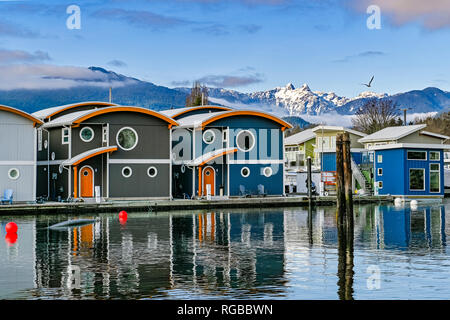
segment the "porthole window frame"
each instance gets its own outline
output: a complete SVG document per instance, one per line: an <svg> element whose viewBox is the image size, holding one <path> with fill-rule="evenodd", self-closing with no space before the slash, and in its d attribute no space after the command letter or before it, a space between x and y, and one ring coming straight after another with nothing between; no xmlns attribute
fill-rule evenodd
<svg viewBox="0 0 450 320"><path fill-rule="evenodd" d="M242 177L246 178L249 177L251 171L250 170L248 167L242 167L240 172ZM245 170L243 169L247 169L248 173L247 175L244 175L243 171Z"/></svg>
<svg viewBox="0 0 450 320"><path fill-rule="evenodd" d="M236 136L236 145L239 150L243 152L250 152L254 148L256 144L256 140L255 135L249 130L245 129L240 131L239 131L237 135ZM251 146L248 150L243 149L239 144L239 136L245 132L249 133L252 136L253 142Z"/></svg>
<svg viewBox="0 0 450 320"><path fill-rule="evenodd" d="M87 143L92 141L94 138L95 134L94 130L90 127L88 126L84 126L86 127L81 128L79 132L79 136L82 141ZM89 139L84 139L82 135L83 130L86 130L84 129L90 130L92 134L91 138Z"/></svg>
<svg viewBox="0 0 450 320"><path fill-rule="evenodd" d="M123 127L119 129L116 135L116 141L119 148L125 151L130 151L134 149L137 145L139 140L139 137L137 131L131 127ZM129 129L135 133L136 139L135 143L132 147L127 149L121 146L118 140L119 135L124 129Z"/></svg>
<svg viewBox="0 0 450 320"><path fill-rule="evenodd" d="M153 178L157 176L158 174L158 170L155 166L151 166L147 168L147 175L151 178ZM155 170L155 174L154 175L150 175L150 169L154 169Z"/></svg>
<svg viewBox="0 0 450 320"><path fill-rule="evenodd" d="M216 138L216 133L211 129L207 129L207 130L203 132L202 138L204 143L209 144L211 144L215 142ZM205 139L206 132L207 134L208 132L212 133L213 137L212 141L211 142L207 142Z"/></svg>
<svg viewBox="0 0 450 320"><path fill-rule="evenodd" d="M266 177L271 177L273 174L273 169L270 167L264 167L263 170L263 175ZM270 174L266 174L266 171L267 169L270 170Z"/></svg>
<svg viewBox="0 0 450 320"><path fill-rule="evenodd" d="M20 171L19 169L14 167L15 168L10 168L8 171L8 178L11 180L15 180L19 179L20 175ZM11 173L14 169L17 173L17 176L16 177L12 177L11 174Z"/></svg>
<svg viewBox="0 0 450 320"><path fill-rule="evenodd" d="M124 178L128 178L132 176L133 170L130 168L132 167L126 166L122 168L121 173ZM129 169L130 170L130 174L129 175L125 175L124 172L125 169Z"/></svg>

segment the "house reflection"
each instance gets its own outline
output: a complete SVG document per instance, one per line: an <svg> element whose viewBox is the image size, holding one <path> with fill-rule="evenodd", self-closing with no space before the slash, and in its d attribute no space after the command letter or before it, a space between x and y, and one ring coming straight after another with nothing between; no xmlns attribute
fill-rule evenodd
<svg viewBox="0 0 450 320"><path fill-rule="evenodd" d="M161 297L170 295L173 290L221 295L223 288L244 288L251 292L269 294L278 292L268 287L283 287L284 279L284 232L282 212L270 212L265 211L253 213L205 212L190 214L132 214L124 227L113 216L103 216L96 223L62 231L53 231L41 226L37 229L36 246L36 288L32 294L38 296L52 293L68 298L86 297L99 298L112 298ZM80 278L77 286L76 276Z"/></svg>

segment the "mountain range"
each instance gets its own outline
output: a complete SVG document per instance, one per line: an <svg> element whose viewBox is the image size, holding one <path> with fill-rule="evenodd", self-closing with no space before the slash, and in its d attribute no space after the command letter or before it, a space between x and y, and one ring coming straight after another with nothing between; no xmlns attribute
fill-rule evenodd
<svg viewBox="0 0 450 320"><path fill-rule="evenodd" d="M230 106L236 108L245 108L263 110L274 113L280 116L288 116L295 117L307 115L316 116L336 113L340 115L353 115L369 98L390 99L397 103L400 108L410 108L409 113L418 113L441 112L450 110L450 93L434 87L400 93L393 95L364 92L353 98L342 97L332 92L312 91L306 83L297 89L290 83L283 87L278 87L270 90L246 93L220 88L208 88L210 103ZM91 83L84 79L75 79L83 85L64 89L26 89L0 90L0 104L8 105L31 113L39 109L82 101L108 101L109 96L108 83L115 83L112 90L113 101L118 104L139 106L158 110L183 107L191 88L169 88L123 75L98 67L89 67L90 72L101 73L103 82L101 86L97 83Z"/></svg>

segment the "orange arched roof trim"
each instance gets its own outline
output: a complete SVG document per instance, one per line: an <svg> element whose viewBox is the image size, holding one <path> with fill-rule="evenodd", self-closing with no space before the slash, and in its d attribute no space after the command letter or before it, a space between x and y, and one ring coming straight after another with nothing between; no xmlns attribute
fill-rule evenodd
<svg viewBox="0 0 450 320"><path fill-rule="evenodd" d="M210 158L205 160L200 164L197 166L202 166L215 159L223 156L227 154L229 154L237 152L238 150L239 149L235 148L232 150L227 150L219 154L215 155Z"/></svg>
<svg viewBox="0 0 450 320"><path fill-rule="evenodd" d="M101 154L105 153L114 152L112 151L117 151L118 147L117 146L113 146L113 147L96 152L92 154L90 154L83 158L79 160L70 165L75 166L76 166L85 161L86 160Z"/></svg>
<svg viewBox="0 0 450 320"><path fill-rule="evenodd" d="M175 120L160 113L147 109L136 107L132 107L119 106L115 107L111 107L102 109L98 109L94 112L89 113L73 121L73 126L76 127L81 123L93 117L104 114L115 112L125 112L123 111L135 112L149 115L154 116L161 119L165 121L169 124L169 129L173 126L178 126L178 124Z"/></svg>
<svg viewBox="0 0 450 320"><path fill-rule="evenodd" d="M40 124L39 125L43 124L43 122L37 118L25 112L15 108L6 106L4 105L0 105L0 110L11 112L21 116L28 119L33 122L33 126L36 126L36 124Z"/></svg>
<svg viewBox="0 0 450 320"><path fill-rule="evenodd" d="M92 101L90 102L84 102L72 104L62 109L56 111L45 117L45 119L48 119L57 114L73 108L84 106L93 105L93 106L97 105L102 106L117 106L117 104L106 102L96 102Z"/></svg>
<svg viewBox="0 0 450 320"><path fill-rule="evenodd" d="M233 111L220 114L210 118L203 122L202 125L204 127L209 124L218 120L229 117L235 116L246 115L263 117L273 121L276 122L282 126L282 128L283 132L286 128L292 128L292 125L279 118L266 113L256 111L242 110L236 110L238 111Z"/></svg>
<svg viewBox="0 0 450 320"><path fill-rule="evenodd" d="M215 109L225 111L231 111L232 109L228 107L220 106L206 105L208 106L198 106L189 108L186 110L184 110L172 116L172 118L175 118L183 114L198 110L205 109Z"/></svg>

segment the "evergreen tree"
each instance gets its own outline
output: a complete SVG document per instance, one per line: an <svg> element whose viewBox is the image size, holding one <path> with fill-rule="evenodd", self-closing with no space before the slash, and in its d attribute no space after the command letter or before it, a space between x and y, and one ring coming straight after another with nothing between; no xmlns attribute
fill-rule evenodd
<svg viewBox="0 0 450 320"><path fill-rule="evenodd" d="M187 97L186 100L186 106L189 107L195 106L206 105L208 104L208 90L206 86L202 86L197 80L193 85L191 92ZM202 104L202 100L203 98L203 102Z"/></svg>

